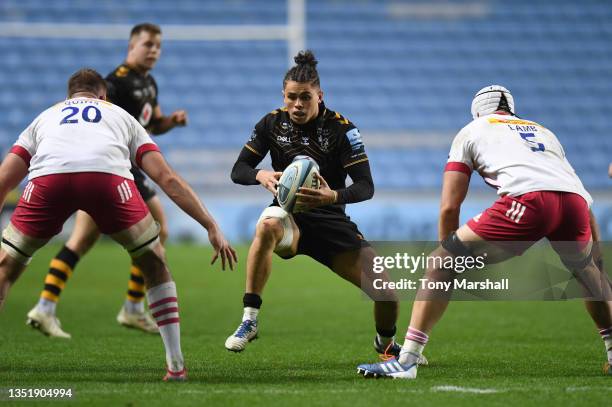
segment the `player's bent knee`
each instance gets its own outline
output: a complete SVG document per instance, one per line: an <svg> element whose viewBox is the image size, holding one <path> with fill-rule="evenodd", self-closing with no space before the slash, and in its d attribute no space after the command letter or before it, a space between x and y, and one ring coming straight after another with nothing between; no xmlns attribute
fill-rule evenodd
<svg viewBox="0 0 612 407"><path fill-rule="evenodd" d="M148 252L154 252L154 248L160 243L160 236L159 238L160 226L156 221L152 221L141 234L125 246L132 259L136 259Z"/></svg>
<svg viewBox="0 0 612 407"><path fill-rule="evenodd" d="M448 237L441 242L441 245L443 248L454 256L473 257L473 253L471 251L459 238L456 233L457 232L452 232Z"/></svg>
<svg viewBox="0 0 612 407"><path fill-rule="evenodd" d="M573 257L565 256L560 258L565 267L573 273L578 273L583 271L592 261L593 257L591 252L589 252L588 255L578 255Z"/></svg>
<svg viewBox="0 0 612 407"><path fill-rule="evenodd" d="M257 225L257 233L258 233L264 236L272 236L274 237L281 236L275 247L274 252L284 255L291 251L294 236L292 223L290 214L280 207L270 206L265 209L260 216Z"/></svg>
<svg viewBox="0 0 612 407"><path fill-rule="evenodd" d="M1 247L11 258L24 265L28 265L30 262L33 254L49 240L47 239L40 239L27 236L22 233L18 230L10 223L9 224L2 233Z"/></svg>

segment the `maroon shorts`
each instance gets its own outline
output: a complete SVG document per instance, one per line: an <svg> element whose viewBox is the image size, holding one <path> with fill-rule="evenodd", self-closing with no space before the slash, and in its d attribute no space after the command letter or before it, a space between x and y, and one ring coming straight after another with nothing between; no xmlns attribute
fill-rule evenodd
<svg viewBox="0 0 612 407"><path fill-rule="evenodd" d="M516 246L516 253L522 253L535 242L545 237L554 242L588 242L591 238L590 218L588 205L584 198L577 194L567 192L547 191L536 191L513 197L507 195L499 199L481 214L468 221L467 225L478 235L488 241L511 242L525 242Z"/></svg>
<svg viewBox="0 0 612 407"><path fill-rule="evenodd" d="M105 234L112 234L127 229L141 220L148 214L149 210L138 191L133 181L113 174L94 172L55 174L34 178L27 185L11 218L11 223L21 232L28 236L38 238L49 238L59 233L66 220L76 211L80 209L86 212L93 218L101 232Z"/></svg>

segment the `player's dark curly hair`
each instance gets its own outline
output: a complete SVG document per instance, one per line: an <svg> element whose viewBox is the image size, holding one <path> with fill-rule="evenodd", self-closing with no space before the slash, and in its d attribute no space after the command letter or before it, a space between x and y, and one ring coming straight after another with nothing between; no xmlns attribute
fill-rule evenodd
<svg viewBox="0 0 612 407"><path fill-rule="evenodd" d="M95 70L91 68L82 68L73 74L68 81L67 91L69 97L78 92L86 92L96 94L102 90L106 92L107 86L103 77Z"/></svg>
<svg viewBox="0 0 612 407"><path fill-rule="evenodd" d="M315 57L313 52L310 50L300 51L294 58L296 65L289 69L286 74L283 81L283 89L288 81L293 81L303 83L310 83L315 86L320 86L320 82L319 75L316 68L318 62Z"/></svg>

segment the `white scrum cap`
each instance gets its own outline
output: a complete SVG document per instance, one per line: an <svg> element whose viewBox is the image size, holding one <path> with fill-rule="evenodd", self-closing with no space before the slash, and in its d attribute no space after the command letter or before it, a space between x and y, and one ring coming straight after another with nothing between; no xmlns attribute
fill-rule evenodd
<svg viewBox="0 0 612 407"><path fill-rule="evenodd" d="M505 87L498 85L491 85L483 88L477 92L472 102L471 108L471 112L474 119L493 113L498 110L505 108L508 108L513 115L515 113L513 96Z"/></svg>

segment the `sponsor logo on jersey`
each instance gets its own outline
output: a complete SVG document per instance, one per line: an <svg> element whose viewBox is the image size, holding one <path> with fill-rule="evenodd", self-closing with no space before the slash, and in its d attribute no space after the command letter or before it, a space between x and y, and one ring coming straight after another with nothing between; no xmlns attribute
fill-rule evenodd
<svg viewBox="0 0 612 407"><path fill-rule="evenodd" d="M286 135L277 135L277 139L276 137L277 142L283 144L287 144L291 143L291 137Z"/></svg>
<svg viewBox="0 0 612 407"><path fill-rule="evenodd" d="M281 125L276 127L277 131L281 134L286 134L292 131L293 127L288 123L287 122L283 122L280 124Z"/></svg>
<svg viewBox="0 0 612 407"><path fill-rule="evenodd" d="M356 128L349 130L346 134L346 135L349 141L353 151L359 150L359 149L363 148L363 145L362 138L357 128Z"/></svg>
<svg viewBox="0 0 612 407"><path fill-rule="evenodd" d="M504 124L523 125L527 125L544 127L535 122L525 120L515 119L504 119L494 118L490 118L489 117L488 122L492 124Z"/></svg>
<svg viewBox="0 0 612 407"><path fill-rule="evenodd" d="M148 86L149 96L152 98L156 98L156 91L155 86L153 86L152 84Z"/></svg>
<svg viewBox="0 0 612 407"><path fill-rule="evenodd" d="M155 86L151 85L147 87L141 87L133 90L132 94L134 98L138 100L145 99L154 99L156 96ZM137 85L140 86L140 83Z"/></svg>
<svg viewBox="0 0 612 407"><path fill-rule="evenodd" d="M143 108L139 117L139 121L140 123L143 127L149 124L150 121L152 116L153 111L152 107L150 103L146 103L143 107Z"/></svg>

